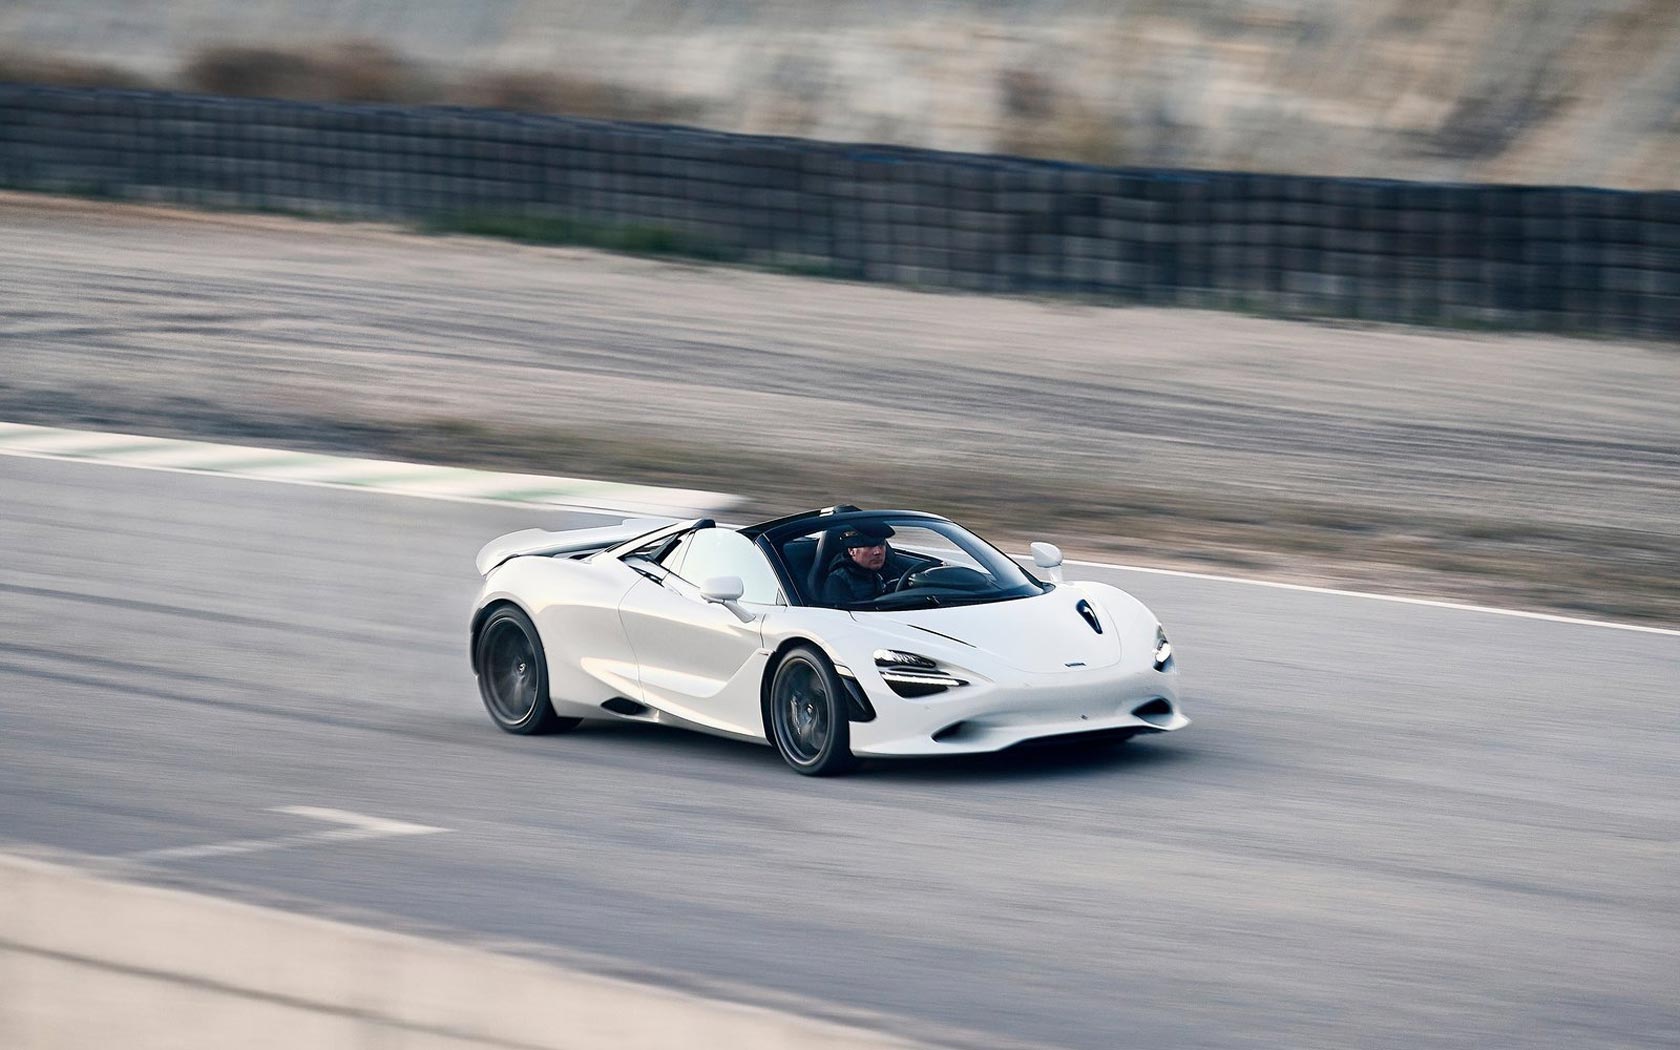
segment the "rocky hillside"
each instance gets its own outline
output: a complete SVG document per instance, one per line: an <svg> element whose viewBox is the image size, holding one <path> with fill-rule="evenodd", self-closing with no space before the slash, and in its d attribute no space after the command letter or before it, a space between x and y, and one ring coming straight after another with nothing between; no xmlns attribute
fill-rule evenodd
<svg viewBox="0 0 1680 1050"><path fill-rule="evenodd" d="M241 93L476 103L683 122L741 131L1035 154L1101 163L1222 168L1453 180L1577 183L1639 188L1680 186L1680 0L760 0L273 0L13 0L0 9L0 75L15 79L110 80Z"/></svg>

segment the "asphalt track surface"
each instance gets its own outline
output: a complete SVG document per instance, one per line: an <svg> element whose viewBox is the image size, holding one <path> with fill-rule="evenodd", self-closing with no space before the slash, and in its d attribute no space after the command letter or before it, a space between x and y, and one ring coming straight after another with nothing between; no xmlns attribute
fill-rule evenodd
<svg viewBox="0 0 1680 1050"><path fill-rule="evenodd" d="M103 857L311 830L273 806L324 806L451 829L440 834L158 862L142 876L584 960L603 968L841 1016L859 1010L902 1032L981 1047L1020 1042L1069 1047L1672 1047L1680 1037L1680 715L1680 637L1099 569L1149 602L1168 624L1185 669L1190 730L1105 751L876 765L838 781L797 778L768 749L652 727L588 725L573 736L522 739L493 730L475 694L462 638L477 545L507 528L592 521L558 513L0 457L0 837L14 846Z"/></svg>

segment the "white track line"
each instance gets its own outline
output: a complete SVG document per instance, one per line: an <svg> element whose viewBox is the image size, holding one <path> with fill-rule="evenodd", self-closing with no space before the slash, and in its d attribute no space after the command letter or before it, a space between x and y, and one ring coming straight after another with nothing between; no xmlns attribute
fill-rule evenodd
<svg viewBox="0 0 1680 1050"><path fill-rule="evenodd" d="M1676 629L1599 620L1433 599L1418 598L1197 572L1100 562L1068 560L1065 565L1080 566L1246 585L1293 591L1506 616L1580 626L1586 626L1680 637L1680 629Z"/></svg>
<svg viewBox="0 0 1680 1050"><path fill-rule="evenodd" d="M173 439L65 430L0 421L0 455L186 474L208 475L352 491L363 491L470 504L595 511L607 513L685 517L711 513L736 501L734 496L707 491L615 483L602 480L500 472Z"/></svg>
<svg viewBox="0 0 1680 1050"><path fill-rule="evenodd" d="M693 508L656 508L652 505L634 505L620 501L591 504L578 502L558 503L458 496L439 493L320 481L178 467L171 467L93 459L82 456L65 456L0 449L0 456L5 456L98 466L281 484L286 485L475 505L570 511L606 514L651 514L655 516L680 516Z"/></svg>
<svg viewBox="0 0 1680 1050"><path fill-rule="evenodd" d="M449 829L378 818L336 809L304 806L276 807L270 811L325 821L345 826L334 829L301 833L265 839L247 839L144 851L125 855L122 860L150 863L244 854L331 843L374 840L380 838L441 833Z"/></svg>
<svg viewBox="0 0 1680 1050"><path fill-rule="evenodd" d="M288 462L294 455L283 451L235 446L206 449L185 445L167 445L111 452L108 459L78 455L73 457L67 454L60 457L147 467L184 467L200 472L220 472L225 466L246 469L259 465ZM51 451L32 446L24 452L42 452Z"/></svg>
<svg viewBox="0 0 1680 1050"><path fill-rule="evenodd" d="M466 468L430 468L438 481L427 490L393 476L375 484L355 484L286 476L289 471L260 473L215 468L234 449L255 458L300 456L313 460L328 457L255 447L219 445L90 432L64 431L0 422L0 436L25 437L26 447L0 445L0 455L185 474L204 475L479 505L591 512L690 516L693 511L711 509L734 498L699 491L630 486L590 480L550 478L538 475L499 475L508 481L565 483L576 487L564 503L537 499L500 499L456 493L473 490ZM1623 623L1433 599L1400 596L1216 574L1093 561L1068 560L1066 565L1159 575L1503 616L1680 638L1680 629ZM395 461L353 461L362 466L388 468L393 475L409 474L423 466ZM197 468L165 464L179 461L182 447L197 445L206 453ZM64 451L108 447L116 459ZM598 486L606 497L595 503L587 493ZM113 447L126 442L130 450L125 455Z"/></svg>

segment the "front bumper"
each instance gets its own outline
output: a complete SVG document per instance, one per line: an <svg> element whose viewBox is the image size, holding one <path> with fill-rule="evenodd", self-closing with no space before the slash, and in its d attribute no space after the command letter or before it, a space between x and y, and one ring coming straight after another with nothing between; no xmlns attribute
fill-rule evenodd
<svg viewBox="0 0 1680 1050"><path fill-rule="evenodd" d="M1022 674L1007 681L976 682L932 696L913 700L896 696L876 674L859 680L877 712L876 719L851 725L852 752L859 755L897 757L992 752L1032 740L1089 733L1170 732L1191 724L1178 707L1176 668L1158 672L1151 667L1122 664L1108 668L1040 674Z"/></svg>

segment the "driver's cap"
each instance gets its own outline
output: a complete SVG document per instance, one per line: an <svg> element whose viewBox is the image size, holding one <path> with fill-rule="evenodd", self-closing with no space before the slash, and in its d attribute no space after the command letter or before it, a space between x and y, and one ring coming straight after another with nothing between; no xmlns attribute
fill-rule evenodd
<svg viewBox="0 0 1680 1050"><path fill-rule="evenodd" d="M840 536L840 543L848 549L881 545L895 532L891 527L883 523L866 522L861 524L847 528Z"/></svg>

